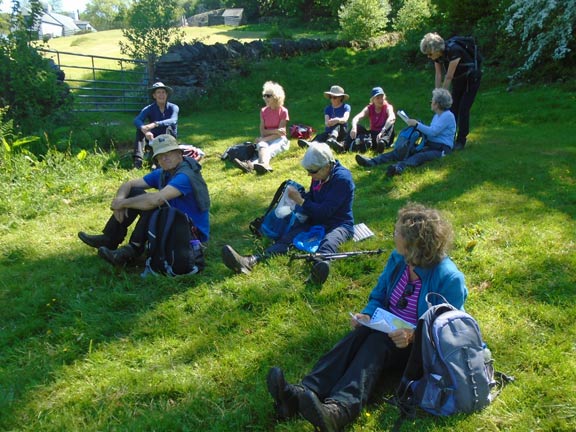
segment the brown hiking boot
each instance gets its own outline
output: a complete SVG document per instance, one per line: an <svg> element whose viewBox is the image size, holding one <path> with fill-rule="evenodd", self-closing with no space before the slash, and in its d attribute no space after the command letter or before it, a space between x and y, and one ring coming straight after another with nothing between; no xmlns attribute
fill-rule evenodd
<svg viewBox="0 0 576 432"><path fill-rule="evenodd" d="M242 273L249 274L253 268L257 263L257 257L253 255L247 256L243 256L237 253L232 247L228 245L224 245L221 252L222 256L222 260L227 267L237 273Z"/></svg>
<svg viewBox="0 0 576 432"><path fill-rule="evenodd" d="M267 377L267 384L268 390L275 402L275 407L277 418L280 420L285 420L295 416L298 412L298 395L306 391L304 387L299 385L294 385L288 384L285 380L284 375L281 369L277 367L274 367L269 370Z"/></svg>
<svg viewBox="0 0 576 432"><path fill-rule="evenodd" d="M126 245L116 250L112 250L104 246L98 248L98 255L113 265L118 266L124 265L139 255L134 248L134 247L130 245Z"/></svg>
<svg viewBox="0 0 576 432"><path fill-rule="evenodd" d="M251 173L254 171L254 167L252 162L248 161L242 161L236 158L234 160L233 158L233 163L244 172L247 173Z"/></svg>

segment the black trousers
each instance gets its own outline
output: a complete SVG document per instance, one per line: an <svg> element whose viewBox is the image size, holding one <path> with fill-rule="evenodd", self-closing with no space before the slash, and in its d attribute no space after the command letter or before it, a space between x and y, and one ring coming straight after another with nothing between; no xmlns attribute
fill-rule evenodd
<svg viewBox="0 0 576 432"><path fill-rule="evenodd" d="M477 77L472 77L462 80L462 82L454 81L452 85L452 91L453 103L451 109L455 117L457 125L457 135L455 141L465 145L469 133L470 125L470 111L480 86L481 79L481 75Z"/></svg>
<svg viewBox="0 0 576 432"><path fill-rule="evenodd" d="M373 330L363 326L352 331L339 342L315 364L312 370L302 381L302 385L315 392L322 401L329 400L337 401L340 405L346 409L351 420L358 416L362 409L372 397L375 390L387 371L396 373L399 368L403 368L407 362L411 348L398 349L386 333Z"/></svg>

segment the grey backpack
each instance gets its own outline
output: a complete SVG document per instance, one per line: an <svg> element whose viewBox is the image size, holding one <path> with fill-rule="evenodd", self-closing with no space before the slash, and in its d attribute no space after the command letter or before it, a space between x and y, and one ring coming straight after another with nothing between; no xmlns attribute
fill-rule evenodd
<svg viewBox="0 0 576 432"><path fill-rule="evenodd" d="M505 383L514 379L494 370L492 356L482 338L478 324L473 317L449 304L440 294L430 293L426 297L429 308L420 318L417 326L412 350L398 389L395 403L405 417L414 417L417 407L433 415L446 416L458 413L470 413L481 410L490 404L496 397ZM439 296L444 302L431 306L430 295Z"/></svg>

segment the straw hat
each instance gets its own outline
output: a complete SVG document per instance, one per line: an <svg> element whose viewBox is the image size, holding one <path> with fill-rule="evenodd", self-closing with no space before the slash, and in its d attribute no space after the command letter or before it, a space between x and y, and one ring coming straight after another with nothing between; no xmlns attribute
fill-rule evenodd
<svg viewBox="0 0 576 432"><path fill-rule="evenodd" d="M342 100L347 100L349 97L349 95L345 93L343 88L337 85L332 85L329 91L324 92L324 97L329 98L330 96L343 97L345 98Z"/></svg>

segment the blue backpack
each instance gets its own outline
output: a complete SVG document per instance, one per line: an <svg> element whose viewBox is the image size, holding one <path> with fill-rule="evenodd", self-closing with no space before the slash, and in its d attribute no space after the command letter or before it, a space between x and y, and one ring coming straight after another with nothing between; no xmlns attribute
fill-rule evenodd
<svg viewBox="0 0 576 432"><path fill-rule="evenodd" d="M425 138L422 132L418 131L415 126L406 126L399 134L393 145L396 160L400 161L404 160L416 152L421 150L425 144Z"/></svg>
<svg viewBox="0 0 576 432"><path fill-rule="evenodd" d="M430 293L426 297L429 308L418 321L411 353L393 403L399 407L404 417L413 418L417 407L436 416L447 416L458 413L471 413L485 408L496 398L504 384L514 379L494 370L491 352L483 341L478 324L473 317L449 304L440 294ZM444 302L433 306L429 300L430 295L439 296Z"/></svg>
<svg viewBox="0 0 576 432"><path fill-rule="evenodd" d="M295 226L300 223L304 215L297 213L293 208L289 209L285 212L278 208L279 203L280 204L288 186L295 187L302 195L305 190L303 186L292 180L285 180L278 188L273 198L264 215L253 220L249 225L251 232L258 237L263 236L276 240L283 236Z"/></svg>

